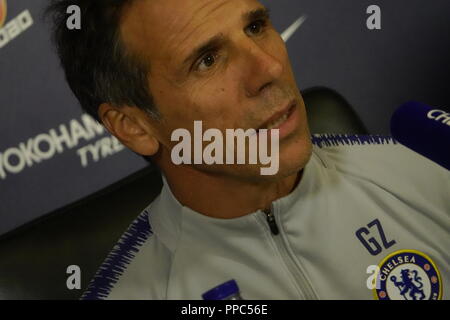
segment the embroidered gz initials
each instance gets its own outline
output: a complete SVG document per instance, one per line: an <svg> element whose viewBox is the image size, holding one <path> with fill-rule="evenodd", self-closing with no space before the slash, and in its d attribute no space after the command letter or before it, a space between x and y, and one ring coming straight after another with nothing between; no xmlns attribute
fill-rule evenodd
<svg viewBox="0 0 450 320"><path fill-rule="evenodd" d="M371 222L365 227L360 228L355 232L356 236L361 242L371 255L375 256L381 253L383 249L387 249L393 246L396 242L395 240L387 241L383 228L379 220L375 218L375 220ZM378 231L383 247L380 244L375 237L366 237L371 235L369 229L373 229L374 225Z"/></svg>

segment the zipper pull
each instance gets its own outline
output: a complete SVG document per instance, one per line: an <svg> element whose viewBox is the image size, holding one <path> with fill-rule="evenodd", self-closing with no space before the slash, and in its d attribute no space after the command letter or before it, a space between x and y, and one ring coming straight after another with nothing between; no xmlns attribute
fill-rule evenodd
<svg viewBox="0 0 450 320"><path fill-rule="evenodd" d="M276 223L275 218L275 217L272 211L272 206L271 209L267 210L263 210L266 215L267 221L269 225L271 231L273 235L278 235L279 233L279 229Z"/></svg>

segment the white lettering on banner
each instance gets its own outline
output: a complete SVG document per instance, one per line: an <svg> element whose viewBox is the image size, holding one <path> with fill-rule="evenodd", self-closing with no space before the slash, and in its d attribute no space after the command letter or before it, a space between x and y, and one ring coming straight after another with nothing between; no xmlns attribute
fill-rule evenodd
<svg viewBox="0 0 450 320"><path fill-rule="evenodd" d="M74 145L74 144L65 125L59 125L59 130L62 134L58 135L55 129L51 129L48 133L52 136L55 146L55 147L58 153L62 153L64 149L62 143L65 143L66 147L70 150Z"/></svg>
<svg viewBox="0 0 450 320"><path fill-rule="evenodd" d="M95 134L96 134L100 135L104 133L104 127L93 119L92 117L86 114L83 114L81 117L83 124L87 131L89 135L95 136Z"/></svg>
<svg viewBox="0 0 450 320"><path fill-rule="evenodd" d="M28 139L27 144L21 143L20 142L19 147L22 152L22 156L24 157L28 167L30 167L35 163L40 163L41 159L34 153L32 148L34 147L34 139Z"/></svg>
<svg viewBox="0 0 450 320"><path fill-rule="evenodd" d="M5 169L12 173L17 173L21 171L22 171L25 166L25 162L23 158L19 149L15 148L10 148L5 152L4 157L4 165ZM14 164L11 160L12 156L13 156L15 155L18 160L16 164Z"/></svg>
<svg viewBox="0 0 450 320"><path fill-rule="evenodd" d="M443 122L441 123L448 125L446 126L450 126L450 113L448 113L444 111L436 109L429 112L428 111L427 117L430 119L432 119L438 122Z"/></svg>
<svg viewBox="0 0 450 320"><path fill-rule="evenodd" d="M87 145L77 150L77 153L81 160L82 167L87 167L88 163L88 156L91 155L91 157L94 162L98 162L102 157L102 159L121 151L125 148L124 145L119 142L118 139L113 136L109 137L105 137L98 140L93 144Z"/></svg>
<svg viewBox="0 0 450 320"><path fill-rule="evenodd" d="M33 19L29 11L30 10L25 10L16 17L10 21L2 28L0 28L0 49L6 45L11 41L33 25Z"/></svg>
<svg viewBox="0 0 450 320"><path fill-rule="evenodd" d="M77 145L78 144L80 139L85 139L83 140L88 141L93 137L85 129L77 120L74 119L70 121L70 130L72 135L73 143L73 144Z"/></svg>
<svg viewBox="0 0 450 320"><path fill-rule="evenodd" d="M20 26L19 25L16 21L17 20L12 20L6 24L4 28L5 28L7 32L9 37L9 41L13 40L15 38L20 34L21 30Z"/></svg>
<svg viewBox="0 0 450 320"><path fill-rule="evenodd" d="M6 173L4 169L3 158L0 154L0 178L1 176L3 180L4 178L5 176L6 178Z"/></svg>
<svg viewBox="0 0 450 320"><path fill-rule="evenodd" d="M18 174L26 168L50 159L59 154L78 146L83 139L87 143L96 137L105 133L105 128L91 117L86 114L82 114L81 120L71 119L68 125L64 124L60 124L57 129L53 128L46 132L40 133L24 142L20 142L18 146L9 148L0 153L0 178L5 179L9 173L14 174ZM88 155L92 156L95 162L110 155L112 155L124 149L124 147L115 137L103 137L93 144L83 147L76 152L81 158L81 166L85 168L88 164Z"/></svg>
<svg viewBox="0 0 450 320"><path fill-rule="evenodd" d="M50 159L54 154L55 153L55 149L51 136L48 134L43 133L36 136L34 142L34 150L38 157L39 157L44 160ZM47 145L47 148L41 148L41 144Z"/></svg>

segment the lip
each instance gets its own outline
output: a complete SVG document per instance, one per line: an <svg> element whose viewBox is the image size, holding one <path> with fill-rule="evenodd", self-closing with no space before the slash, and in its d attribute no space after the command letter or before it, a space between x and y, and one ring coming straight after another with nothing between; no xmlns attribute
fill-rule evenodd
<svg viewBox="0 0 450 320"><path fill-rule="evenodd" d="M296 131L299 125L300 121L300 115L298 105L298 101L294 99L290 102L288 106L281 111L273 115L270 119L266 121L264 125L258 129L256 133L259 135L261 132L260 130L265 128L271 122L278 119L287 113L288 113L287 119L276 127L269 129L269 131L278 129L279 135L279 139L281 140L292 134L292 132ZM270 132L269 135L270 138Z"/></svg>
<svg viewBox="0 0 450 320"><path fill-rule="evenodd" d="M294 99L290 101L284 109L278 112L277 112L263 123L257 130L264 129L271 123L276 120L278 119L287 113L290 112L292 113L292 109L295 107L296 103L295 99ZM278 128L274 128L272 129L276 129ZM283 124L284 123L280 124L283 125Z"/></svg>

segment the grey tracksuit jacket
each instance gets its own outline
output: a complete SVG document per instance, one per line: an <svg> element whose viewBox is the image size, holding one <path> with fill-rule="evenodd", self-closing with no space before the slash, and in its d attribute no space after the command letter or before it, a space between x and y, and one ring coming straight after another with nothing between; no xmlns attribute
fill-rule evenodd
<svg viewBox="0 0 450 320"><path fill-rule="evenodd" d="M180 204L171 192L165 180L161 193L133 222L106 259L84 294L84 299L200 299L204 292L230 279L236 279L244 299L450 299L450 171L404 147L391 138L378 136L313 135L313 155L305 167L302 179L292 193L273 202L271 213L276 221L269 224L267 213L259 211L234 219L216 219L202 215Z"/></svg>

